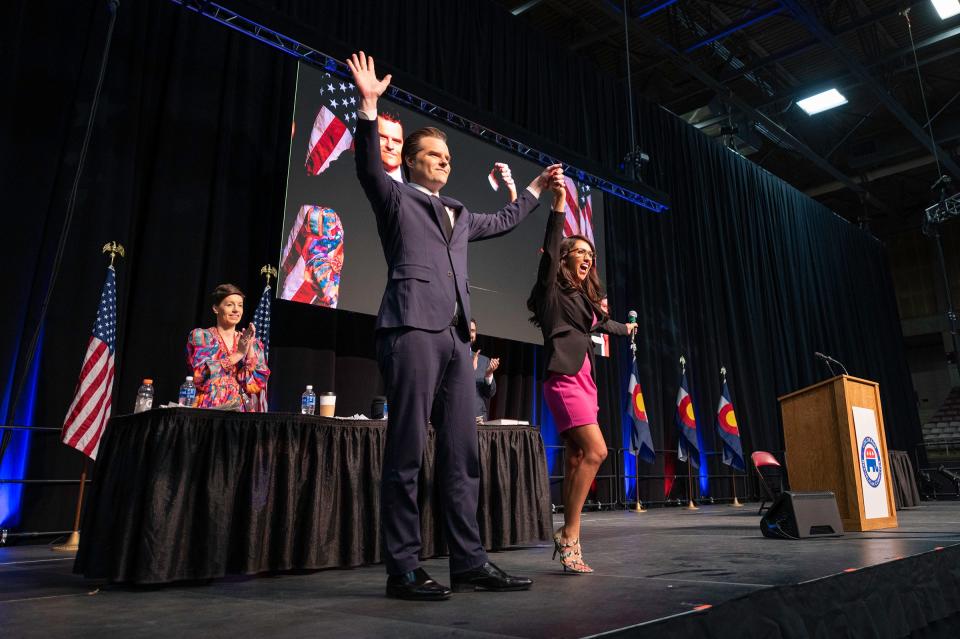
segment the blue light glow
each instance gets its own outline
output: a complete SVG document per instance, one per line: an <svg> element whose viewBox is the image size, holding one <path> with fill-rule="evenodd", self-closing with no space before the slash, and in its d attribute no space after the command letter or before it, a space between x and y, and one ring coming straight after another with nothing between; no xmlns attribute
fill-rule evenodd
<svg viewBox="0 0 960 639"><path fill-rule="evenodd" d="M30 440L30 431L13 430L7 449L0 464L0 479L24 479ZM37 391L39 366L43 345L43 329L41 328L36 350L30 369L29 377L23 391L23 399L18 403L16 412L11 423L18 425L33 425ZM16 526L19 522L23 484L0 484L0 526L8 528ZM16 366L11 366L11 372L0 409L0 415L6 415L13 400L11 396Z"/></svg>

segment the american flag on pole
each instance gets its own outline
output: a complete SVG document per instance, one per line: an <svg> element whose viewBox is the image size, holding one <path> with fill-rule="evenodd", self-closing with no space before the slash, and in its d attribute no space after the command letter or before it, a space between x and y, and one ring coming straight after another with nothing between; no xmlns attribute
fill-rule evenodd
<svg viewBox="0 0 960 639"><path fill-rule="evenodd" d="M268 284L264 289L253 317L253 322L256 329L256 335L263 345L264 357L265 361L268 360L269 354L270 325L271 319L271 304L270 293L271 289ZM268 412L267 386L265 385L257 397L258 401L258 412Z"/></svg>
<svg viewBox="0 0 960 639"><path fill-rule="evenodd" d="M580 234L586 237L595 244L593 225L592 200L589 186L585 184L579 184L565 174L566 193L564 209L564 237Z"/></svg>
<svg viewBox="0 0 960 639"><path fill-rule="evenodd" d="M73 400L68 409L62 431L62 442L76 449L95 461L104 428L111 414L112 394L114 375L114 357L116 338L116 274L112 265L107 268L106 280L103 286L95 324L89 342Z"/></svg>
<svg viewBox="0 0 960 639"><path fill-rule="evenodd" d="M352 146L356 123L356 111L357 107L356 88L352 83L341 81L325 73L326 85L320 87L321 105L314 122L310 137L305 164L308 175L318 175L327 169L330 164L339 157L341 153Z"/></svg>
<svg viewBox="0 0 960 639"><path fill-rule="evenodd" d="M590 239L591 242L595 244L593 225L592 199L590 188L587 184L581 184L580 189L578 202L579 202L581 225L581 233Z"/></svg>

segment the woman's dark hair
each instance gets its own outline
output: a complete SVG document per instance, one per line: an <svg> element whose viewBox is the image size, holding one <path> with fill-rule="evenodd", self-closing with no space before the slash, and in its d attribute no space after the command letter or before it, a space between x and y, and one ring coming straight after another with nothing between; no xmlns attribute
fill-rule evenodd
<svg viewBox="0 0 960 639"><path fill-rule="evenodd" d="M606 318L600 307L600 302L606 295L602 289L596 267L596 250L592 240L582 235L572 235L562 240L560 248L560 263L557 272L557 286L566 294L572 294L580 290L584 292L593 307L596 314L601 320ZM574 272L570 270L566 262L566 258L575 248L577 241L587 242L594 254L594 259L587 277L582 283ZM535 284L527 301L527 308L533 314L528 320L537 326L541 326L537 311L537 286Z"/></svg>
<svg viewBox="0 0 960 639"><path fill-rule="evenodd" d="M225 283L217 286L210 295L210 301L213 306L217 306L227 297L231 295L238 295L245 299L245 294L235 285L229 283Z"/></svg>

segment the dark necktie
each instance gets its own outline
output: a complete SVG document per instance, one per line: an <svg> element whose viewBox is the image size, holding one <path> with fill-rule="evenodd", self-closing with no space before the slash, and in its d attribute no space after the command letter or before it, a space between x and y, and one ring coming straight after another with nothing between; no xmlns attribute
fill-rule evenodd
<svg viewBox="0 0 960 639"><path fill-rule="evenodd" d="M449 242L452 236L453 228L451 217L439 197L434 196L436 204L434 205L438 207L438 212L440 216L443 228L446 236L446 240Z"/></svg>

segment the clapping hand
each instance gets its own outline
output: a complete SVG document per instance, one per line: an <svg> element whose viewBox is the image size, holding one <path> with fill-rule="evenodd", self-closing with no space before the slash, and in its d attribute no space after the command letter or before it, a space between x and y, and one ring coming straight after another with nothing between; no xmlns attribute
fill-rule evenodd
<svg viewBox="0 0 960 639"><path fill-rule="evenodd" d="M377 101L391 83L392 75L388 74L381 80L377 79L373 57L365 55L363 51L351 55L345 62L352 72L354 83L361 97L361 110L368 111L376 110Z"/></svg>
<svg viewBox="0 0 960 639"><path fill-rule="evenodd" d="M250 323L246 329L244 330L239 339L237 352L244 355L252 354L253 350L253 345L255 338L256 329L254 324Z"/></svg>
<svg viewBox="0 0 960 639"><path fill-rule="evenodd" d="M496 371L499 366L499 358L492 358L489 360L489 364L485 372L485 376L491 376Z"/></svg>

